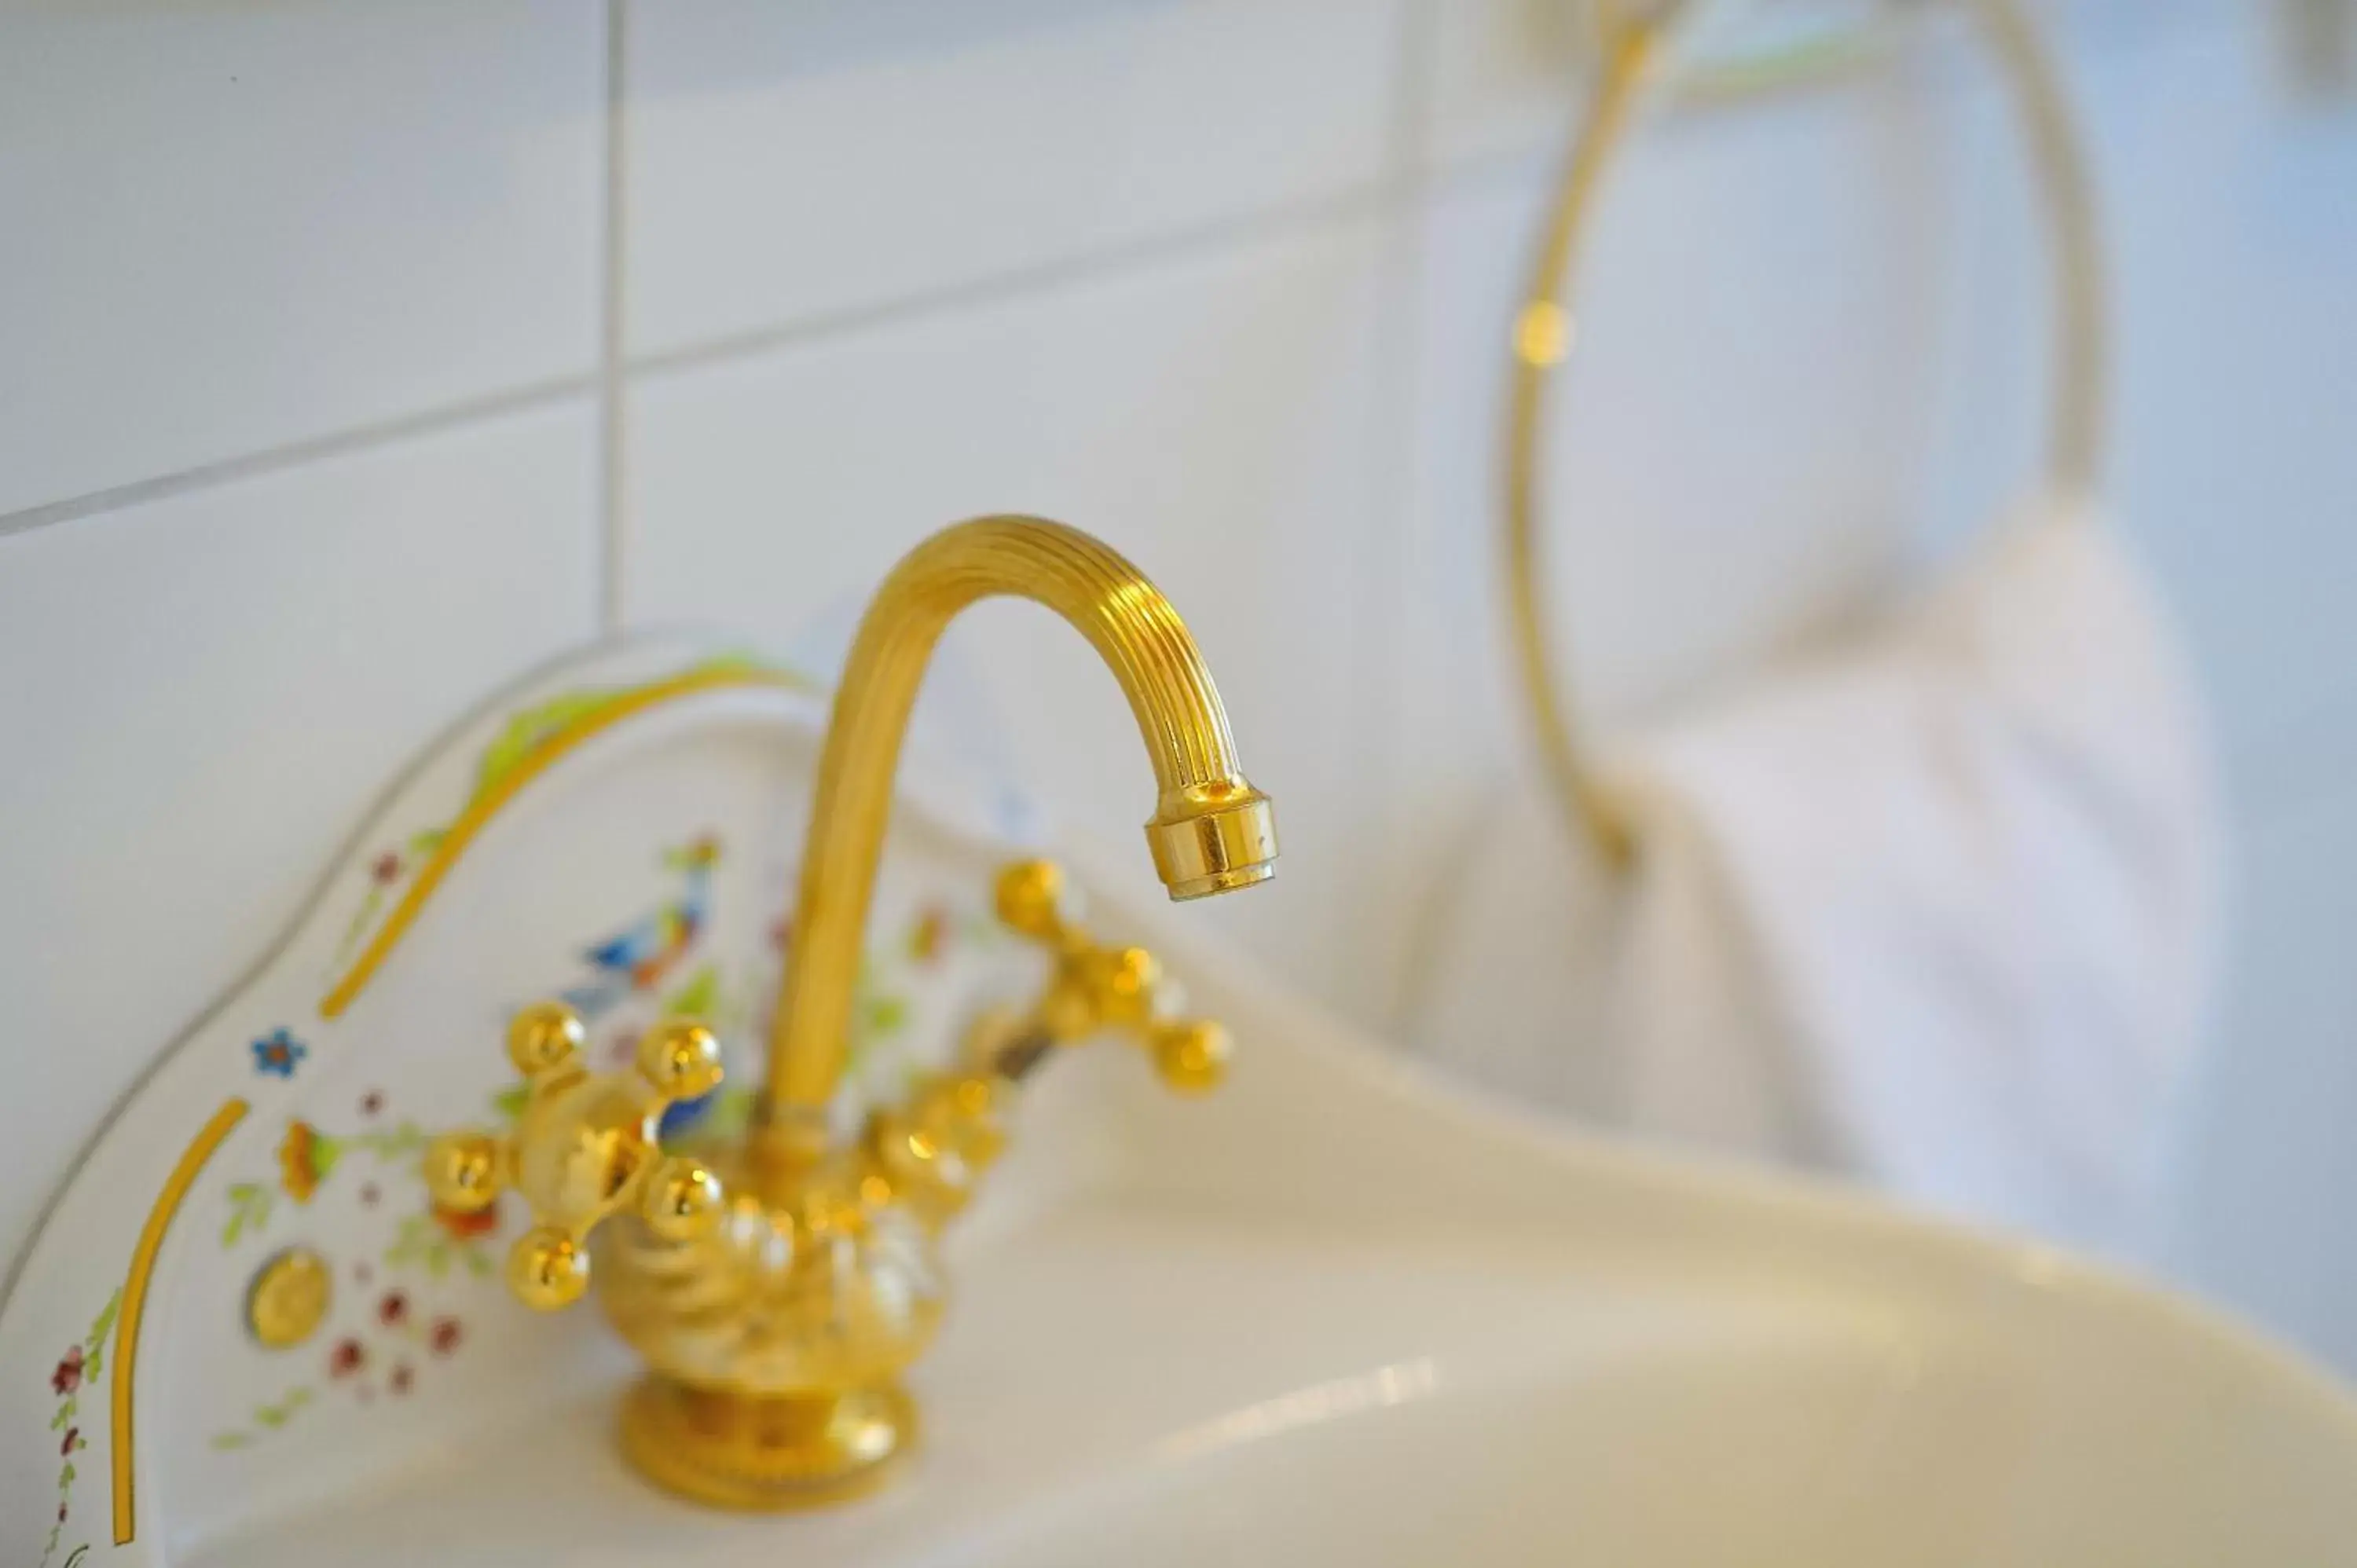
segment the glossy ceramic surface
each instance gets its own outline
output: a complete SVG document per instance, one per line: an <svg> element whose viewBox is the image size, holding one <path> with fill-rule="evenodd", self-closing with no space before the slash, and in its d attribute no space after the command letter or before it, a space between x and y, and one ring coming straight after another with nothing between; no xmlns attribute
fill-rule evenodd
<svg viewBox="0 0 2357 1568"><path fill-rule="evenodd" d="M1027 1096L1019 1143L950 1248L957 1293L913 1387L927 1413L923 1439L888 1487L839 1509L774 1519L711 1514L641 1485L611 1440L629 1360L593 1322L551 1337L468 1263L470 1238L416 1207L403 1126L476 1114L500 1076L490 1030L640 898L688 898L695 833L722 843L702 939L723 980L763 952L799 806L779 780L808 777L813 704L759 682L698 691L610 730L518 792L346 1010L321 1012L404 895L371 831L277 959L178 1046L87 1157L0 1305L0 1371L28 1391L0 1439L0 1516L11 1530L64 1507L58 1563L291 1564L1033 1564L1125 1563L1953 1564L2357 1563L2357 1407L2321 1373L2201 1311L2042 1251L1948 1230L1802 1186L1672 1164L1561 1135L1415 1076L1160 910L1099 894L1092 926L1160 950L1196 1008L1231 1024L1237 1052L1222 1095L1172 1101L1117 1054L1082 1053ZM918 786L897 827L877 929L907 961L902 1035L865 1064L889 1079L999 988L1037 984L1020 948L936 943L1014 843L985 792ZM324 1321L290 1348L248 1339L249 1286L294 1243L312 1243L337 1271ZM440 822L481 786L484 737L508 734L504 707L459 734L396 792L378 827ZM555 671L554 691L637 689L704 661L640 650L631 667ZM1135 854L1076 870L1099 891L1143 880ZM609 1013L650 1012L705 958ZM61 1430L82 1442L70 1488L54 1495ZM116 1475L132 1475L128 1541L113 1540ZM140 1257L144 1304L117 1295ZM144 1317L135 1365L120 1324Z"/></svg>

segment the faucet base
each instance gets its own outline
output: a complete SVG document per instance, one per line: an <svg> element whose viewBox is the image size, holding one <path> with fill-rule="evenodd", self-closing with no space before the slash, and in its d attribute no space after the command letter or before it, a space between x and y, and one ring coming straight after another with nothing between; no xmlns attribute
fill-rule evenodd
<svg viewBox="0 0 2357 1568"><path fill-rule="evenodd" d="M828 1504L860 1495L887 1478L893 1460L914 1444L918 1431L917 1408L902 1386L889 1383L835 1393L761 1397L691 1387L657 1375L633 1389L620 1414L620 1443L629 1462L659 1487L701 1503L744 1510L780 1511Z"/></svg>

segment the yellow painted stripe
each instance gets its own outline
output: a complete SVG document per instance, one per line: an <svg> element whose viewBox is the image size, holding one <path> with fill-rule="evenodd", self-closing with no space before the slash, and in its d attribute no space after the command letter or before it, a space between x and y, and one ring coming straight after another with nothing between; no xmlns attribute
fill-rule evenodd
<svg viewBox="0 0 2357 1568"><path fill-rule="evenodd" d="M135 1442L134 1386L140 1330L149 1281L166 1235L178 1211L207 1161L248 1112L247 1101L233 1098L224 1103L197 1135L173 1170L148 1217L134 1255L119 1308L112 1390L112 1452L114 1539L117 1546L132 1541L135 1531L133 1459Z"/></svg>
<svg viewBox="0 0 2357 1568"><path fill-rule="evenodd" d="M563 726L468 802L354 963L320 1003L321 1017L335 1019L358 997L413 925L434 892L485 826L533 780L565 755L598 734L654 707L700 692L734 687L764 687L809 692L810 683L788 673L745 668L695 671L625 693Z"/></svg>

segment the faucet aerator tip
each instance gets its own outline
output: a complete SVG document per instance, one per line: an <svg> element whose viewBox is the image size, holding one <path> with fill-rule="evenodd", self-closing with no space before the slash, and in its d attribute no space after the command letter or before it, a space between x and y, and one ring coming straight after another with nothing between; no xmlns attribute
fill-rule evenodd
<svg viewBox="0 0 2357 1568"><path fill-rule="evenodd" d="M1274 875L1277 847L1271 803L1267 797L1245 785L1203 791L1203 797L1179 801L1147 825L1146 832L1156 867L1173 901L1186 901L1229 892L1269 880Z"/></svg>
<svg viewBox="0 0 2357 1568"><path fill-rule="evenodd" d="M1168 890L1171 902L1185 902L1216 896L1271 880L1276 873L1273 861L1263 861L1247 865L1235 867L1199 878L1170 884Z"/></svg>

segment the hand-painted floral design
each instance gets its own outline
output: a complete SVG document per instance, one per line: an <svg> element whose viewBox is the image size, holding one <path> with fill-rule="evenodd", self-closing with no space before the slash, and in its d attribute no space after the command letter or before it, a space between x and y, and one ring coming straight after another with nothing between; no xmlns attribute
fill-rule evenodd
<svg viewBox="0 0 2357 1568"><path fill-rule="evenodd" d="M677 971L709 925L713 873L722 855L718 839L708 832L662 854L662 865L682 878L674 893L618 931L588 946L581 955L587 971L583 978L560 990L561 998L587 1021L594 1023L633 997L658 991Z"/></svg>
<svg viewBox="0 0 2357 1568"><path fill-rule="evenodd" d="M426 1315L414 1294L395 1288L377 1297L368 1322L360 1330L339 1335L324 1351L316 1381L296 1384L276 1401L255 1407L243 1421L212 1434L209 1447L223 1453L251 1449L282 1430L317 1401L322 1391L331 1391L361 1406L373 1405L380 1393L403 1398L417 1389L426 1365L453 1358L467 1341L462 1319L452 1312Z"/></svg>
<svg viewBox="0 0 2357 1568"><path fill-rule="evenodd" d="M73 1487L78 1477L75 1455L89 1446L79 1420L81 1395L103 1379L107 1348L115 1324L121 1296L118 1290L99 1312L83 1340L63 1349L49 1376L49 1387L58 1402L49 1427L58 1436L60 1463L56 1518L38 1563L45 1568L56 1554L70 1520Z"/></svg>
<svg viewBox="0 0 2357 1568"><path fill-rule="evenodd" d="M291 1121L277 1151L282 1189L298 1205L307 1204L331 1172L342 1151L337 1141L322 1137L315 1127L306 1121Z"/></svg>
<svg viewBox="0 0 2357 1568"><path fill-rule="evenodd" d="M494 1233L498 1228L500 1215L496 1202L480 1209L461 1209L437 1205L431 1209L431 1217L438 1227L454 1240L469 1240Z"/></svg>
<svg viewBox="0 0 2357 1568"><path fill-rule="evenodd" d="M471 1213L437 1208L425 1191L417 1158L430 1140L414 1123L395 1120L382 1089L362 1087L352 1098L316 1102L347 1107L345 1126L309 1105L264 1142L248 1179L231 1184L224 1244L236 1247L274 1221L285 1226L309 1208L315 1225L351 1238L335 1270L354 1287L307 1356L304 1376L273 1402L258 1405L212 1436L211 1447L225 1453L255 1448L316 1408L347 1412L433 1393L445 1368L466 1355L472 1307L496 1293L503 1233L528 1220L515 1201ZM661 854L664 873L639 918L584 949L566 991L597 992L573 1000L603 1004L590 1047L599 1068L625 1069L646 1028L664 1017L692 1015L709 1020L733 1043L757 1034L783 953L762 948L741 971L711 951L721 841L707 832L683 836ZM920 1064L916 1045L941 1037L938 995L956 960L997 931L977 903L948 897L924 901L880 928L862 973L854 1022L854 1067L844 1104L874 1102L899 1091ZM736 1137L746 1127L756 1096L756 1079L734 1075L715 1095L672 1110L663 1131L704 1141ZM404 844L388 853L385 886L398 893L433 852ZM489 1101L498 1122L512 1124L527 1102L524 1085L502 1074ZM496 1050L486 1051L485 1080L498 1072Z"/></svg>
<svg viewBox="0 0 2357 1568"><path fill-rule="evenodd" d="M431 856L447 834L437 826L412 835L398 847L383 849L371 859L369 868L369 885L339 947L336 961L341 963L359 945L383 908L387 900L417 866Z"/></svg>
<svg viewBox="0 0 2357 1568"><path fill-rule="evenodd" d="M855 999L845 1070L846 1080L870 1103L899 1095L925 1066L909 1055L905 1040L916 1017L916 991L923 983L917 972L936 970L945 962L960 941L985 928L977 920L961 919L952 908L937 900L919 908L898 940L880 944L863 963Z"/></svg>
<svg viewBox="0 0 2357 1568"><path fill-rule="evenodd" d="M444 1279L457 1266L475 1277L490 1277L497 1270L488 1241L500 1228L500 1208L496 1203L482 1210L470 1212L435 1206L404 1219L382 1259L389 1269L421 1268L433 1280Z"/></svg>
<svg viewBox="0 0 2357 1568"><path fill-rule="evenodd" d="M286 1028L282 1026L252 1042L251 1047L254 1060L254 1070L259 1074L290 1079L308 1053L308 1047Z"/></svg>
<svg viewBox="0 0 2357 1568"><path fill-rule="evenodd" d="M282 1194L298 1206L307 1206L350 1153L365 1153L378 1166L412 1167L429 1140L414 1123L404 1121L390 1128L371 1128L356 1133L330 1135L307 1120L291 1119L276 1150L277 1179L275 1185L256 1181L235 1182L226 1191L231 1211L221 1238L225 1248L265 1228Z"/></svg>
<svg viewBox="0 0 2357 1568"><path fill-rule="evenodd" d="M221 1240L224 1248L233 1246L243 1235L260 1229L268 1219L274 1200L272 1189L261 1183L244 1182L231 1185L226 1192L231 1212L223 1230Z"/></svg>
<svg viewBox="0 0 2357 1568"><path fill-rule="evenodd" d="M711 921L711 875L725 854L719 835L707 830L661 854L661 866L681 876L675 894L622 931L585 950L588 977L558 989L562 999L587 1021L603 1021L601 1038L594 1052L608 1070L628 1070L646 1029L660 1019L695 1016L726 1034L744 1020L744 1002L726 986L719 964L708 961L688 967ZM682 1137L708 1119L722 1102L715 1094L672 1104L663 1114L660 1133L668 1140ZM511 1120L522 1108L522 1086L511 1085L494 1103L503 1119Z"/></svg>
<svg viewBox="0 0 2357 1568"><path fill-rule="evenodd" d="M646 686L590 688L556 693L514 712L477 757L471 787L446 819L379 850L369 864L367 885L339 945L334 962L341 968L377 925L389 902L441 853L452 827L520 768L640 699ZM649 684L741 673L803 690L816 690L801 673L742 655L724 655L702 660Z"/></svg>
<svg viewBox="0 0 2357 1568"><path fill-rule="evenodd" d="M210 1437L210 1446L218 1451L229 1451L250 1447L264 1436L284 1428L315 1399L314 1390L305 1385L296 1385L276 1401L255 1407L244 1426L222 1431Z"/></svg>
<svg viewBox="0 0 2357 1568"><path fill-rule="evenodd" d="M939 962L947 951L952 933L952 923L948 913L939 903L926 905L919 913L909 933L907 950L909 957L920 964L931 965Z"/></svg>

